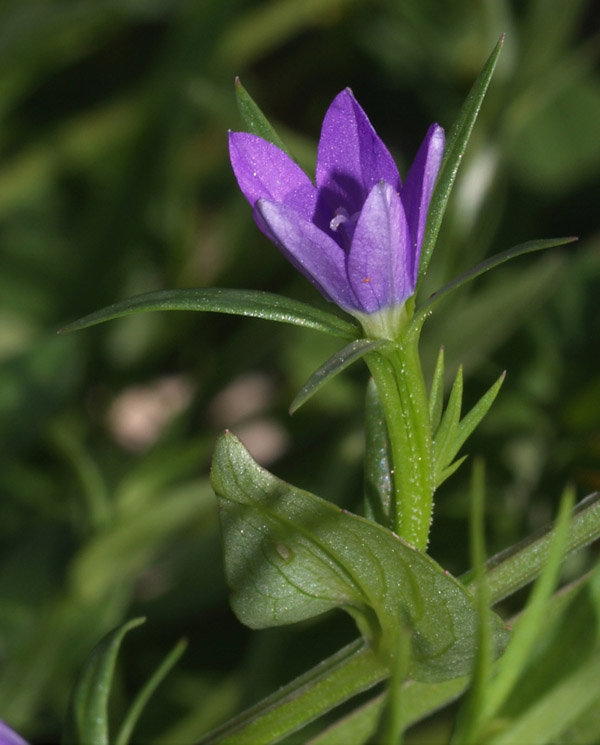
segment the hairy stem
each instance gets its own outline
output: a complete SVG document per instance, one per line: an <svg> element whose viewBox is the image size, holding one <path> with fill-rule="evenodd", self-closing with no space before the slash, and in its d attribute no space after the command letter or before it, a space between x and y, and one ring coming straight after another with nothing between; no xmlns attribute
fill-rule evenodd
<svg viewBox="0 0 600 745"><path fill-rule="evenodd" d="M423 551L427 546L433 506L434 480L434 467L431 428L427 394L418 352L420 325L411 325L395 344L367 356L366 360L378 390L389 432L393 469L393 481L394 491L391 510L390 528L411 545Z"/></svg>

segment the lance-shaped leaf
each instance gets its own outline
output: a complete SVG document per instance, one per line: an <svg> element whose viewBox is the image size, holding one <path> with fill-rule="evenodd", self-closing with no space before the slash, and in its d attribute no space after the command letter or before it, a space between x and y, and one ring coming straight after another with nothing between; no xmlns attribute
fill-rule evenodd
<svg viewBox="0 0 600 745"><path fill-rule="evenodd" d="M108 709L108 703L116 661L120 645L126 633L144 622L144 618L136 618L124 624L107 635L93 650L77 680L70 703L62 741L64 745L109 745Z"/></svg>
<svg viewBox="0 0 600 745"><path fill-rule="evenodd" d="M439 466L442 471L436 471L437 475L436 484L438 486L454 473L468 456L464 456L453 462L459 450L488 412L494 401L506 376L505 371L465 416L458 423L453 431L452 439L447 441Z"/></svg>
<svg viewBox="0 0 600 745"><path fill-rule="evenodd" d="M485 95L498 60L504 39L504 34L500 39L475 82L462 108L457 121L451 130L447 139L445 152L436 184L431 200L428 219L421 254L419 269L419 283L426 272L435 244L452 187Z"/></svg>
<svg viewBox="0 0 600 745"><path fill-rule="evenodd" d="M391 528L391 497L393 489L393 476L391 472L391 457L389 435L385 415L374 380L372 378L368 384L365 407L365 516L369 519Z"/></svg>
<svg viewBox="0 0 600 745"><path fill-rule="evenodd" d="M337 352L318 369L311 376L296 396L290 406L290 413L293 414L323 386L349 366L371 352L387 343L385 340L356 339Z"/></svg>
<svg viewBox="0 0 600 745"><path fill-rule="evenodd" d="M459 423L462 403L463 379L461 366L458 371L451 391L447 406L437 430L434 435L435 485L441 483L439 479L442 471L451 463L453 447Z"/></svg>
<svg viewBox="0 0 600 745"><path fill-rule="evenodd" d="M187 646L187 640L180 640L168 654L136 696L129 709L122 723L118 733L114 741L115 745L128 745L135 726L140 716L152 695L186 650Z"/></svg>
<svg viewBox="0 0 600 745"><path fill-rule="evenodd" d="M435 433L440 423L443 407L443 392L444 370L444 350L441 346L436 364L429 399L429 408L431 427L431 431Z"/></svg>
<svg viewBox="0 0 600 745"><path fill-rule="evenodd" d="M196 289L166 290L146 293L118 302L88 315L63 327L59 333L74 331L134 313L153 311L193 311L214 312L254 317L262 319L287 323L321 331L337 337L348 339L356 338L360 333L358 324L308 304L271 293L259 291L213 288Z"/></svg>
<svg viewBox="0 0 600 745"><path fill-rule="evenodd" d="M242 622L255 629L296 622L340 607L352 615L363 634L386 659L390 653L400 623L411 632L410 677L419 680L443 680L467 673L471 668L476 648L477 612L470 594L427 555L409 546L384 527L339 509L332 504L283 482L257 465L240 442L232 434L225 434L218 441L213 461L212 483L219 500L226 575L232 591L231 605ZM495 650L499 652L507 642L508 632L502 620L490 612L488 620Z"/></svg>
<svg viewBox="0 0 600 745"><path fill-rule="evenodd" d="M242 84L238 77L235 81L235 90L237 102L241 117L249 132L259 136L275 145L282 150L289 154L288 150L272 125Z"/></svg>
<svg viewBox="0 0 600 745"><path fill-rule="evenodd" d="M513 247L493 256L460 275L429 297L427 301L418 309L414 319L415 323L425 318L436 304L448 294L470 281L512 259L530 253L564 245L577 241L576 237L565 237L530 241Z"/></svg>

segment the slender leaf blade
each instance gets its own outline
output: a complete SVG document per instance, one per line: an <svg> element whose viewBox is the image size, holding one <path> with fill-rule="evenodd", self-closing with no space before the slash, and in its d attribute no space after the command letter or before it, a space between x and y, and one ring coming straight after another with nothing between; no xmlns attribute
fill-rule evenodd
<svg viewBox="0 0 600 745"><path fill-rule="evenodd" d="M191 311L214 312L246 316L287 323L317 330L343 339L354 339L361 333L357 323L343 318L306 303L272 293L259 291L215 288L195 289L164 290L141 294L115 303L71 323L60 329L59 334L77 330L135 313L153 311Z"/></svg>
<svg viewBox="0 0 600 745"><path fill-rule="evenodd" d="M385 692L372 698L364 704L343 717L309 740L306 745L363 745L368 742L373 742L372 738L385 703ZM463 676L434 684L422 683L412 680L406 683L403 692L407 727L414 724L448 704L462 694L469 682L469 676Z"/></svg>
<svg viewBox="0 0 600 745"><path fill-rule="evenodd" d="M498 668L497 674L488 686L480 711L481 721L489 720L497 714L510 693L529 660L529 656L537 637L539 628L552 594L557 583L561 566L568 544L570 515L574 501L574 489L566 489L562 499L551 545L549 547L547 562L534 587L528 603L516 626L513 637Z"/></svg>
<svg viewBox="0 0 600 745"><path fill-rule="evenodd" d="M501 552L490 558L486 564L486 582L490 591L491 605L495 604L528 584L538 576L547 561L554 534L554 525ZM570 523L565 558L600 538L600 493L596 492L583 499L575 508ZM477 583L471 572L460 578L469 590L474 593Z"/></svg>
<svg viewBox="0 0 600 745"><path fill-rule="evenodd" d="M485 622L485 614L489 606L489 593L485 578L486 549L485 544L485 487L484 466L482 460L476 460L473 465L471 489L470 538L471 561L477 580L477 590L476 595L479 614L478 637L478 647L471 681L466 699L459 713L455 730L451 742L455 745L468 745L476 740L474 736L480 720L480 711L486 695L487 686L492 670L492 650L488 626Z"/></svg>
<svg viewBox="0 0 600 745"><path fill-rule="evenodd" d="M444 457L450 465L444 466L437 479L437 486L444 482L448 477L454 473L466 458L465 456L452 463L453 460L470 435L486 415L493 403L506 376L506 372L503 373L490 389L481 398L458 424L455 431L454 438L450 445L446 448Z"/></svg>
<svg viewBox="0 0 600 745"><path fill-rule="evenodd" d="M439 352L433 377L429 400L429 409L431 425L431 431L436 432L440 423L443 407L444 362L444 349L442 346Z"/></svg>
<svg viewBox="0 0 600 745"><path fill-rule="evenodd" d="M117 735L115 739L115 745L128 745L131 735L140 716L143 710L154 692L183 654L187 647L187 640L180 640L169 653L140 691L138 693L130 706Z"/></svg>
<svg viewBox="0 0 600 745"><path fill-rule="evenodd" d="M512 722L499 734L487 741L491 745L512 745L516 743L532 743L549 744L563 741L559 736L598 698L598 671L600 667L600 652L596 651L585 664L552 688L547 695L527 709L522 715Z"/></svg>
<svg viewBox="0 0 600 745"><path fill-rule="evenodd" d="M432 295L428 299L417 311L415 320L425 317L439 301L451 292L470 281L492 269L510 260L526 254L568 244L577 241L575 236L548 239L541 239L522 243L493 256L460 275Z"/></svg>
<svg viewBox="0 0 600 745"><path fill-rule="evenodd" d="M272 125L242 84L239 78L235 79L235 89L237 102L241 117L249 132L259 136L275 145L285 152L290 154L288 150Z"/></svg>
<svg viewBox="0 0 600 745"><path fill-rule="evenodd" d="M456 460L448 466L442 470L438 478L436 488L440 485L458 470L458 469L464 462L467 459L468 455L465 455L460 458Z"/></svg>
<svg viewBox="0 0 600 745"><path fill-rule="evenodd" d="M446 144L446 149L429 208L429 214L421 254L419 270L419 285L427 270L458 169L461 162L499 57L504 40L504 35L502 35L475 82L461 110L457 121L449 133Z"/></svg>
<svg viewBox="0 0 600 745"><path fill-rule="evenodd" d="M64 745L109 745L108 709L108 703L117 656L122 640L128 631L144 623L144 618L135 618L106 635L93 650L80 673L71 697L62 741Z"/></svg>
<svg viewBox="0 0 600 745"><path fill-rule="evenodd" d="M356 339L338 351L317 370L312 375L295 397L290 406L290 413L293 414L328 382L352 364L371 352L388 343L384 340Z"/></svg>
<svg viewBox="0 0 600 745"><path fill-rule="evenodd" d="M450 463L452 459L452 449L459 423L462 404L463 380L462 367L460 365L453 385L447 405L438 428L434 435L435 482L436 486L440 483L440 477L443 471Z"/></svg>

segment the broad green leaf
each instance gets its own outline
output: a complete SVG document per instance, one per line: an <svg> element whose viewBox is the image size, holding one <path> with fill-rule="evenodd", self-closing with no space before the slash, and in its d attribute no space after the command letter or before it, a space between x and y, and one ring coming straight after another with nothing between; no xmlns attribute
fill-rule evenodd
<svg viewBox="0 0 600 745"><path fill-rule="evenodd" d="M192 311L215 312L254 317L297 325L321 331L341 338L350 339L356 338L361 333L357 323L343 319L338 316L305 303L267 292L246 290L208 288L196 289L167 290L146 293L118 302L86 316L63 327L59 333L74 331L134 313L153 311Z"/></svg>
<svg viewBox="0 0 600 745"><path fill-rule="evenodd" d="M275 145L285 152L289 154L289 152L281 139L267 118L249 94L238 78L235 79L235 89L238 106L243 122L247 127L249 132L259 136Z"/></svg>
<svg viewBox="0 0 600 745"><path fill-rule="evenodd" d="M384 412L374 380L372 378L368 383L365 408L365 516L369 519L391 528L391 497L393 489L391 467L391 460L389 436Z"/></svg>
<svg viewBox="0 0 600 745"><path fill-rule="evenodd" d="M177 643L136 696L129 709L115 739L115 745L128 745L134 728L143 710L156 689L180 658L187 648L187 641L182 640Z"/></svg>
<svg viewBox="0 0 600 745"><path fill-rule="evenodd" d="M429 213L421 254L419 269L419 285L426 272L437 238L450 194L473 128L499 57L504 40L504 34L500 39L476 80L460 111L458 119L450 131L447 139L445 152L430 204Z"/></svg>
<svg viewBox="0 0 600 745"><path fill-rule="evenodd" d="M296 396L290 406L290 413L293 414L323 386L342 371L369 353L389 342L382 340L356 339L337 352L315 372L311 376Z"/></svg>
<svg viewBox="0 0 600 745"><path fill-rule="evenodd" d="M552 239L543 239L531 241L515 246L491 257L459 276L430 296L426 302L418 308L415 318L415 322L425 317L437 302L456 289L488 271L514 258L530 253L568 244L577 241L576 237L571 236Z"/></svg>
<svg viewBox="0 0 600 745"><path fill-rule="evenodd" d="M444 348L441 346L438 356L434 373L429 399L429 407L431 426L431 430L434 434L439 426L442 414L443 406L444 364Z"/></svg>
<svg viewBox="0 0 600 745"><path fill-rule="evenodd" d="M455 440L460 418L462 402L463 380L461 365L458 370L449 398L447 405L438 428L433 437L434 446L435 477L434 482L436 487L441 483L440 478L443 471L450 463L452 459L453 444Z"/></svg>
<svg viewBox="0 0 600 745"><path fill-rule="evenodd" d="M63 736L63 745L109 745L108 703L118 651L125 634L130 630L142 624L145 619L137 618L126 623L108 634L93 650L79 676L72 694Z"/></svg>
<svg viewBox="0 0 600 745"><path fill-rule="evenodd" d="M477 615L471 595L427 555L407 545L390 531L281 481L257 465L234 435L227 433L218 440L213 460L212 483L219 500L226 575L232 591L232 606L241 621L254 629L296 622L339 607L352 614L362 633L386 657L394 645L398 624L404 624L413 635L409 674L413 679L428 681L442 680L467 673L472 667L476 643ZM509 636L505 626L497 616L490 614L488 619L496 653L502 649Z"/></svg>

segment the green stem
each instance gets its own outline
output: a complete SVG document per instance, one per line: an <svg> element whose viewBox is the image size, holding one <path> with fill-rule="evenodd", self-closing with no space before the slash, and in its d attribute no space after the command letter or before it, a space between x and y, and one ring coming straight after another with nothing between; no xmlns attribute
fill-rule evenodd
<svg viewBox="0 0 600 745"><path fill-rule="evenodd" d="M413 324L394 344L367 356L366 360L378 390L388 426L392 456L394 492L391 509L391 529L411 545L423 551L427 546L433 508L434 468L431 428L427 393L418 352L419 337L422 324Z"/></svg>
<svg viewBox="0 0 600 745"><path fill-rule="evenodd" d="M265 745L277 742L361 691L367 690L388 676L388 668L372 648L361 640L352 643L248 710L208 735L197 745Z"/></svg>

